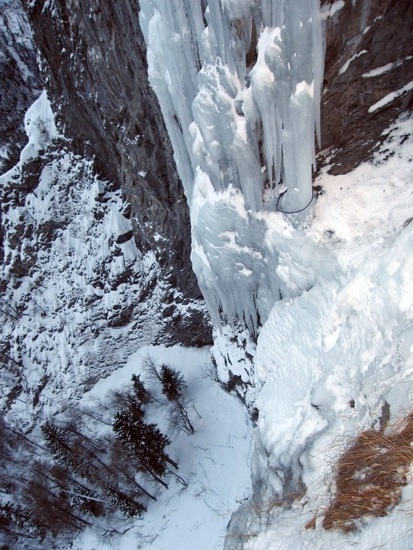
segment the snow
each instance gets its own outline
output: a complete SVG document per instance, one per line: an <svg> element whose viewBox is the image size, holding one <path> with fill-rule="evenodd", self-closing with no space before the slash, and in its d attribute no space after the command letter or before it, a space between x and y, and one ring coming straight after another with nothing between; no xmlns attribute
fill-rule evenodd
<svg viewBox="0 0 413 550"><path fill-rule="evenodd" d="M413 80L401 88L388 94L381 99L370 107L367 112L372 113L381 108L385 106L404 94L412 90L413 90Z"/></svg>
<svg viewBox="0 0 413 550"><path fill-rule="evenodd" d="M364 54L368 53L367 50L363 50L359 52L358 52L351 57L341 68L338 74L340 75L345 73L350 65L352 61Z"/></svg>
<svg viewBox="0 0 413 550"><path fill-rule="evenodd" d="M45 375L48 387L40 394L37 414L51 416L92 386L81 402L90 404L129 382L132 373L140 373L147 355L178 369L188 381L188 394L196 409L190 410L196 430L193 436L180 434L168 449L188 484L186 489L172 481L142 520L131 520L115 547L166 549L284 550L383 546L395 550L411 549L411 483L404 488L402 501L387 517L363 520L355 533L325 532L320 525L334 488L334 463L359 431L378 426L384 404L389 404L391 421L411 410L413 397L413 118L405 114L393 125L372 161L341 177L323 173L316 182L323 190L316 202L306 192L314 158L314 130L317 125L317 99L322 78L322 40L316 3L306 3L306 18L286 4L285 23L280 12L284 2L263 1L257 63L251 71L241 61L250 38L252 2L225 0L222 16L219 0L210 0L203 15L204 2L141 0L141 24L147 41L150 77L160 101L191 210L193 265L216 326L212 351L148 345L161 334L164 290L160 284L149 297L144 291L159 275L153 254L140 255L131 239L118 246L116 239L130 231L130 221L123 216L120 192L111 192L93 173L90 163L63 150L48 159L41 171L35 193L24 191L16 202L5 192L24 183L21 173L28 161L37 158L57 135L47 96L43 94L25 117L29 141L16 168L1 177L6 287L2 300L2 339L11 342L10 355L23 364L25 379L13 378L13 385L23 384L22 394L8 406L8 417L15 425L31 426L35 412L34 396ZM296 206L311 198L314 219L291 218L277 209L279 195L284 208L291 193L297 193ZM113 549L87 530L73 544L74 550ZM136 316L131 326L114 328L107 323L119 309L136 305ZM18 259L29 259L32 249L37 249L36 269L18 278L12 269ZM238 392L251 412L259 412L254 433L242 401L222 390L215 377ZM58 224L55 238L42 245L40 229L52 220ZM413 88L411 82L370 107L370 113ZM256 140L264 132L265 167L261 166ZM344 6L343 1L328 4L328 18ZM134 276L126 283L118 280L128 267ZM242 33L234 32L236 18L242 19ZM294 183L278 186L279 175ZM310 42L312 46L303 55L295 55ZM315 516L315 529L303 528ZM167 426L164 411L156 419ZM342 74L362 51L341 68ZM96 286L96 273L106 277ZM7 403L6 384L1 399ZM281 147L286 160L280 165Z"/></svg>
<svg viewBox="0 0 413 550"><path fill-rule="evenodd" d="M332 18L335 14L345 6L345 4L344 0L337 0L336 2L332 3L326 3L322 5L321 10L321 19L323 20L327 20L328 18Z"/></svg>
<svg viewBox="0 0 413 550"><path fill-rule="evenodd" d="M413 398L413 260L413 189L411 184L413 173L413 119L404 114L390 130L386 142L376 154L375 162L361 165L351 173L341 176L322 175L317 182L323 188L311 227L305 230L303 249L317 251L324 260L303 256L314 267L313 283L307 291L275 303L259 335L255 363L256 406L259 410L257 441L252 463L254 495L237 512L230 526L225 548L230 550L242 547L251 550L265 550L304 548L319 549L357 545L361 548L370 548L375 545L403 550L411 548L412 531L409 511L410 485L399 506L385 518L363 521L360 530L350 534L324 531L321 526L323 511L331 498L334 462L354 435L379 423L383 405L388 402L392 421L411 410ZM305 485L304 495L296 498L291 506L280 505L282 497L300 489L300 478ZM318 517L316 528L308 530L303 526L314 517ZM295 264L297 270L303 262L297 253Z"/></svg>
<svg viewBox="0 0 413 550"><path fill-rule="evenodd" d="M399 60L392 63L389 63L383 66L372 69L366 73L362 73L362 77L367 78L369 78L379 76L403 65L404 62L413 59L412 56L407 56L403 59Z"/></svg>
<svg viewBox="0 0 413 550"><path fill-rule="evenodd" d="M93 404L95 399L104 399L108 391L122 388L130 382L132 374L142 373L142 364L149 355L158 365L165 364L181 371L188 385L187 394L194 403L199 416L192 411L191 418L195 426L195 433L191 436L181 434L168 448L168 454L179 463L179 473L188 483L188 487L184 488L171 480L169 489L160 493L157 502L151 504L141 520L130 522L128 533L123 536L116 547L120 550L134 548L150 548L154 550L169 550L174 547L183 550L193 550L199 548L222 549L227 524L233 512L247 497L250 490L250 475L249 464L251 449L251 427L246 410L237 398L224 392L220 386L208 373L212 368L209 348L199 350L180 347L146 346L128 357L127 364L96 384L83 398L81 404ZM91 533L86 531L71 547L80 550L91 550L97 548L104 550L113 548L112 544L106 544L98 539ZM162 418L151 420L158 422Z"/></svg>
<svg viewBox="0 0 413 550"><path fill-rule="evenodd" d="M24 121L25 130L28 136L28 142L20 154L20 163L23 164L37 157L41 151L46 150L49 145L57 136L57 132L54 120L54 116L48 100L46 91L43 91L39 98L31 106L26 113Z"/></svg>
<svg viewBox="0 0 413 550"><path fill-rule="evenodd" d="M102 181L94 174L92 163L65 150L62 138L57 135L52 113L45 91L26 113L25 121L28 143L21 153L21 160L12 170L0 176L2 239L4 258L1 274L2 294L0 298L1 342L2 349L9 349L10 361L4 363L0 403L5 408L8 420L18 426L32 426L39 415L52 414L77 397L98 378L107 375L125 361L127 356L143 345L153 342L164 328L163 309L167 306L165 296L170 290L160 276L160 270L153 252L142 254L138 251L134 239L123 240L132 230L131 221L125 217L121 190L109 191L107 182ZM41 165L36 169L34 189L27 189L25 175L32 160ZM54 138L54 149L51 154L46 149ZM16 363L24 366L22 374L15 367ZM185 316L186 306L182 304L180 314Z"/></svg>

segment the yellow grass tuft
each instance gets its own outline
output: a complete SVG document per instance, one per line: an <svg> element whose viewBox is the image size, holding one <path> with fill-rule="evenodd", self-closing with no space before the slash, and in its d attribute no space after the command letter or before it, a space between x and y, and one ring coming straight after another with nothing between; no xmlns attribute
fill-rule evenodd
<svg viewBox="0 0 413 550"><path fill-rule="evenodd" d="M387 515L389 509L400 501L402 487L407 484L407 474L413 461L413 413L410 413L391 428L387 434L372 429L361 433L339 459L335 471L336 493L334 498L327 508L322 524L325 530L339 529L347 533L356 529L356 520L366 517L379 517Z"/></svg>

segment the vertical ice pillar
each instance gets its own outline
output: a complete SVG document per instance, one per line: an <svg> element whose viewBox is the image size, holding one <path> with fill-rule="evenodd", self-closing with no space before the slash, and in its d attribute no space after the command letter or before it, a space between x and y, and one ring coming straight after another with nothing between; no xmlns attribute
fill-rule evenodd
<svg viewBox="0 0 413 550"><path fill-rule="evenodd" d="M200 31L199 13L196 27L191 19L188 0L170 0L166 2L162 0L140 0L140 24L147 45L148 67L149 80L158 98L168 132L173 148L178 171L189 200L191 196L194 174L194 168L191 158L192 144L188 129L193 119L192 114L192 103L197 91L197 75L200 67L197 49L197 41Z"/></svg>
<svg viewBox="0 0 413 550"><path fill-rule="evenodd" d="M305 211L312 198L312 169L315 165L315 132L320 139L320 112L319 108L323 69L323 54L324 50L318 0L296 0L287 2L280 0L262 0L262 16L265 27L258 45L258 61L251 75L253 94L261 114L268 181L276 190L281 182L286 193L277 202L279 209L285 212Z"/></svg>
<svg viewBox="0 0 413 550"><path fill-rule="evenodd" d="M248 209L256 211L261 208L261 169L257 139L240 107L246 72L246 52L250 46L252 22L251 0L167 0L140 0L140 22L148 48L148 63L149 79L159 100L174 150L178 169L190 204L194 182L194 171L198 165L208 174L215 189L220 190L232 185L242 191Z"/></svg>
<svg viewBox="0 0 413 550"><path fill-rule="evenodd" d="M286 212L287 219L295 223L308 214L312 200L312 169L315 157L314 134L319 132L319 104L323 67L323 52L319 0L155 0L140 0L140 22L147 46L149 80L158 98L173 147L178 170L184 186L191 213L193 267L214 319L241 320L254 329L259 316L264 321L269 307L264 302L278 299L279 293L275 275L268 266L276 264L274 248L268 248L264 237L266 229L262 210L276 209ZM254 64L251 52L255 48L259 54Z"/></svg>

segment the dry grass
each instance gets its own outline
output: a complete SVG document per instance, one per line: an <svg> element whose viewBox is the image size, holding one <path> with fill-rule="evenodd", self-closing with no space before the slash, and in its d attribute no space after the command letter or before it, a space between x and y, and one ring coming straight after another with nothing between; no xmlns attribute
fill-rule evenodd
<svg viewBox="0 0 413 550"><path fill-rule="evenodd" d="M326 511L322 525L326 529L340 529L346 533L356 529L356 520L366 517L378 517L387 515L389 509L400 501L402 487L407 484L407 474L413 461L413 413L410 413L385 433L381 431L369 430L361 433L340 458L337 464L335 474L336 494ZM309 522L308 528L313 527L313 523Z"/></svg>

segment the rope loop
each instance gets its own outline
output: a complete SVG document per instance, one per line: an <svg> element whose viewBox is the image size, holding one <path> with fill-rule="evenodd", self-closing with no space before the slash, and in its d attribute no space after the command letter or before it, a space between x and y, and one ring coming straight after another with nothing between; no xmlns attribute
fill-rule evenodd
<svg viewBox="0 0 413 550"><path fill-rule="evenodd" d="M286 211L279 208L279 203L281 199L287 192L288 191L286 191L280 195L279 196L276 203L276 211L280 212L284 214L292 214L299 213L303 211L309 207L313 200L315 195L313 189L312 192L312 196L310 200L307 205L302 208L298 210L292 211Z"/></svg>

